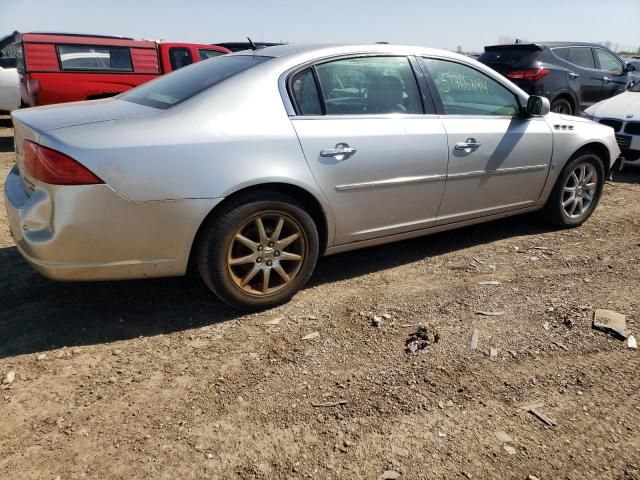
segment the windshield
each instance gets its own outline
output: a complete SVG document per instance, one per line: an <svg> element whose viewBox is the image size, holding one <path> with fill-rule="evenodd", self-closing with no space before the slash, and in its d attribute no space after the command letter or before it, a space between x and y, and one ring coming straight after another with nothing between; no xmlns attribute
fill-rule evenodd
<svg viewBox="0 0 640 480"><path fill-rule="evenodd" d="M123 100L156 108L167 109L172 107L237 74L269 60L271 57L248 55L240 55L236 56L222 56L199 62L166 75L127 92L119 97Z"/></svg>

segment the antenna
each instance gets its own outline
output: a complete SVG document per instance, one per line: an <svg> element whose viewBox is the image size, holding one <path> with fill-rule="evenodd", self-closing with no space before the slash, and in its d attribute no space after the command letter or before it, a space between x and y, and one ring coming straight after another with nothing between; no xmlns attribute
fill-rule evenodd
<svg viewBox="0 0 640 480"><path fill-rule="evenodd" d="M257 47L251 39L250 37L247 37L247 39L250 45L251 49L252 50L254 51L258 49Z"/></svg>

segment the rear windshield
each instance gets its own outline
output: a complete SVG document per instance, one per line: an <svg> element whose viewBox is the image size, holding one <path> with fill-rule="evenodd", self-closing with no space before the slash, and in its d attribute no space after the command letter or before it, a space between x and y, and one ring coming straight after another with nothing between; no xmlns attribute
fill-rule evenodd
<svg viewBox="0 0 640 480"><path fill-rule="evenodd" d="M507 48L503 49L486 51L477 60L487 65L494 64L500 64L515 67L528 64L536 60L537 55L541 52L539 49Z"/></svg>
<svg viewBox="0 0 640 480"><path fill-rule="evenodd" d="M153 81L131 90L119 97L120 99L160 109L168 109L239 73L258 65L273 57L246 55L239 56L222 56L199 62L161 77Z"/></svg>

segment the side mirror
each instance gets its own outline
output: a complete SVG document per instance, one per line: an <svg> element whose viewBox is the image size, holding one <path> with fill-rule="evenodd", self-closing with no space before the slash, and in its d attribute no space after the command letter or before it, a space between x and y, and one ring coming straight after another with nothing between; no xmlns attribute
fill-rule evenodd
<svg viewBox="0 0 640 480"><path fill-rule="evenodd" d="M526 110L527 114L534 116L546 116L550 111L550 103L548 99L544 97L536 96L530 96L527 103Z"/></svg>
<svg viewBox="0 0 640 480"><path fill-rule="evenodd" d="M627 64L625 70L627 73L636 71L637 70L635 66L636 65L631 64Z"/></svg>

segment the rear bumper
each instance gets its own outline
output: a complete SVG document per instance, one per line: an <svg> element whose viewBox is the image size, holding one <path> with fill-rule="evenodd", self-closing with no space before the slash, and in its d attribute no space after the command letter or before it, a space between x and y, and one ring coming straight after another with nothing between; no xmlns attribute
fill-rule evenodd
<svg viewBox="0 0 640 480"><path fill-rule="evenodd" d="M106 185L69 186L39 185L29 197L16 167L14 167L5 181L5 201L10 228L16 245L23 257L38 271L51 279L68 281L85 280L109 280L177 276L185 274L192 243L200 224L220 199L204 199L146 202L132 202L122 198Z"/></svg>

